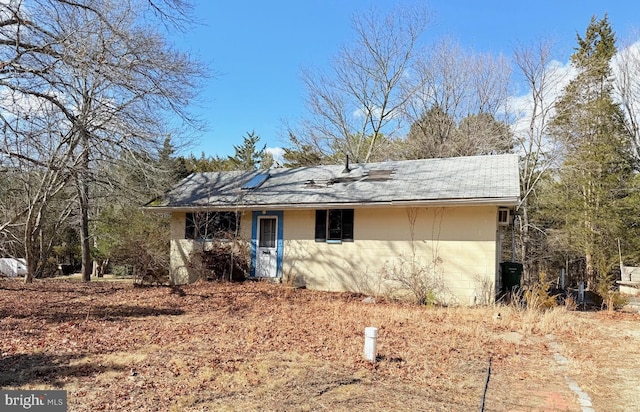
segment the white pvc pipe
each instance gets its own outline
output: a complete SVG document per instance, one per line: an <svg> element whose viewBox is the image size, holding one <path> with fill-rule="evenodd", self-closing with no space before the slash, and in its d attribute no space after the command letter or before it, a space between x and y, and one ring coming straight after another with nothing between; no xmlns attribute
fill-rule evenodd
<svg viewBox="0 0 640 412"><path fill-rule="evenodd" d="M582 304L583 302L584 304L584 282L579 282L578 293L578 302Z"/></svg>
<svg viewBox="0 0 640 412"><path fill-rule="evenodd" d="M376 361L377 351L377 343L378 329L375 327L366 327L365 332L364 355L366 359L372 362Z"/></svg>

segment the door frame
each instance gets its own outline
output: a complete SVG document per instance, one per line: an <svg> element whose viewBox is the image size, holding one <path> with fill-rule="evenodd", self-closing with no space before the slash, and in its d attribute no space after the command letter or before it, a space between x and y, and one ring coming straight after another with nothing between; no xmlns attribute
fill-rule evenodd
<svg viewBox="0 0 640 412"><path fill-rule="evenodd" d="M283 244L283 211L252 211L252 218L251 243L251 258L250 277L256 277L257 258L258 246L259 217L277 217L276 240L276 273L275 278L282 278Z"/></svg>

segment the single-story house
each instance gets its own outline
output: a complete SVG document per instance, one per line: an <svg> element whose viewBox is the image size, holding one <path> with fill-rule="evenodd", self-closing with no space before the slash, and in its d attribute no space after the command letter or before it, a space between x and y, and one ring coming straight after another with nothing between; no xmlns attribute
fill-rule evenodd
<svg viewBox="0 0 640 412"><path fill-rule="evenodd" d="M278 278L312 289L332 291L353 291L367 293L396 293L416 287L429 289L442 303L466 305L493 301L500 286L500 269L503 233L512 222L513 212L520 202L518 155L506 154L481 156L382 162L360 164L329 165L249 171L232 171L191 174L162 197L147 204L147 208L171 213L171 282L184 285L197 280L190 264L191 253L199 247L215 241L217 230L234 230L250 247L250 276L258 278Z"/></svg>

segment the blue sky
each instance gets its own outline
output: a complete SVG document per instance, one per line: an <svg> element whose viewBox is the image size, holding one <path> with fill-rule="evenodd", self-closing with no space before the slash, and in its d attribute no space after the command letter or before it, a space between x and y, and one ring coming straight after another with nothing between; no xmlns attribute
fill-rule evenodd
<svg viewBox="0 0 640 412"><path fill-rule="evenodd" d="M305 114L304 101L305 91L299 76L301 67L325 68L342 45L349 43L352 38L350 23L353 13L367 10L372 6L384 11L399 3L382 0L195 0L195 15L203 25L172 39L178 47L187 50L207 63L216 76L207 80L199 103L191 109L208 123L208 129L198 137L189 151L199 155L202 151L208 156L233 154L233 145L241 144L247 132L255 131L267 147L287 146L284 122L293 124ZM432 42L446 35L455 38L465 47L480 52L502 54L510 59L514 45L531 42L538 38L551 38L556 41L557 59L566 63L576 44L576 33L583 34L592 15L602 17L606 11L617 37L626 37L640 27L640 6L636 0L614 0L606 1L584 0L527 1L517 0L490 0L480 1L432 0L426 2L433 15L430 30L426 33L425 42ZM426 1L410 0L403 3L413 3Z"/></svg>

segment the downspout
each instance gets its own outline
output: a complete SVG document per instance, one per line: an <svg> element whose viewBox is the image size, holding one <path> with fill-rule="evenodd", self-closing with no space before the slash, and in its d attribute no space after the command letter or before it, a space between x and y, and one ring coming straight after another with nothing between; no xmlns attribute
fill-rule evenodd
<svg viewBox="0 0 640 412"><path fill-rule="evenodd" d="M515 238L516 240L515 227L516 219L518 219L518 217L514 214L513 219L511 224L512 230L512 257L511 261L514 262L516 261L516 243Z"/></svg>

